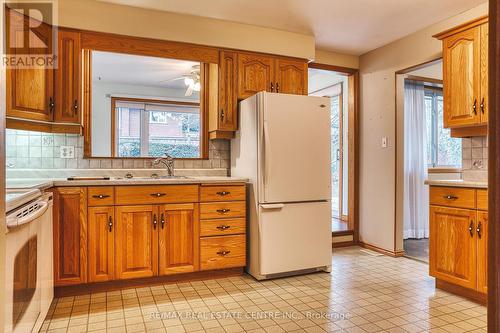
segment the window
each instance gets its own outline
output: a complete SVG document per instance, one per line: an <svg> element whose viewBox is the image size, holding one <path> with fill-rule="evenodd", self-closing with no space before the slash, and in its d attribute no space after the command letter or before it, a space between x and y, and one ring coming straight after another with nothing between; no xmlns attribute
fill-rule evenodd
<svg viewBox="0 0 500 333"><path fill-rule="evenodd" d="M426 116L427 138L427 159L429 167L461 167L462 162L462 148L461 139L451 137L450 133L450 129L443 128L443 98L442 91L438 89L426 89L425 94L425 108Z"/></svg>
<svg viewBox="0 0 500 333"><path fill-rule="evenodd" d="M176 158L197 158L201 157L200 148L200 108L198 103L162 101L149 101L145 102L132 100L121 100L113 97L114 113L114 118L117 124L114 134L115 141L114 148L114 156L121 157L158 157L167 154Z"/></svg>

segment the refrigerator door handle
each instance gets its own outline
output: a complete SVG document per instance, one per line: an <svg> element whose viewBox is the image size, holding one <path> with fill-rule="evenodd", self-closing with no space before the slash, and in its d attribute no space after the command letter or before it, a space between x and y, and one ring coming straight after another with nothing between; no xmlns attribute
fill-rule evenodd
<svg viewBox="0 0 500 333"><path fill-rule="evenodd" d="M263 161L264 167L263 173L264 171L263 180L263 185L266 186L267 184L268 171L269 159L269 154L270 142L268 125L266 121L264 121L263 126L264 146L264 157Z"/></svg>
<svg viewBox="0 0 500 333"><path fill-rule="evenodd" d="M281 210L286 205L282 204L261 204L262 209L269 210Z"/></svg>

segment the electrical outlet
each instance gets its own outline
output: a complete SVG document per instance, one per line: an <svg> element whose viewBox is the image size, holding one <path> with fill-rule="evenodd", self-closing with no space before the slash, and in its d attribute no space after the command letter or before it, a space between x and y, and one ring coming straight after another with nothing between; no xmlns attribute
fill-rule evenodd
<svg viewBox="0 0 500 333"><path fill-rule="evenodd" d="M388 146L388 141L387 137L382 137L382 141L381 144L382 148L387 148Z"/></svg>
<svg viewBox="0 0 500 333"><path fill-rule="evenodd" d="M75 158L75 147L73 146L61 146L60 149L60 158L66 159Z"/></svg>

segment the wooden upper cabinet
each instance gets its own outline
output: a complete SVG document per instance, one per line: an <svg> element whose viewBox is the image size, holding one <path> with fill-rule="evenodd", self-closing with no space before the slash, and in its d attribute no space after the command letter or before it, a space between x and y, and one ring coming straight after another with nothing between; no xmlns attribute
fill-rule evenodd
<svg viewBox="0 0 500 333"><path fill-rule="evenodd" d="M7 68L6 73L6 98L7 106L6 115L11 117L43 121L50 121L53 119L54 91L54 70L47 67L23 68ZM27 47L28 41L24 32L24 26L30 24L30 19L14 11L7 10L6 13L8 31L6 31L8 50L9 54L14 55L26 55L39 54L39 49ZM30 38L37 44L46 45L49 50L52 50L52 27L44 23L40 24L36 22L29 26L39 26L30 30Z"/></svg>
<svg viewBox="0 0 500 333"><path fill-rule="evenodd" d="M114 279L114 245L115 239L114 235L115 231L114 206L102 206L98 207L88 207L88 264L89 282L100 282L109 281Z"/></svg>
<svg viewBox="0 0 500 333"><path fill-rule="evenodd" d="M56 72L55 89L56 98L54 120L58 122L80 123L81 97L81 58L80 33L78 32L59 29L58 34L58 67Z"/></svg>
<svg viewBox="0 0 500 333"><path fill-rule="evenodd" d="M191 203L189 204L176 204L164 205L159 207L159 275L173 274L198 271L199 269L199 227L198 204Z"/></svg>
<svg viewBox="0 0 500 333"><path fill-rule="evenodd" d="M430 228L429 265L430 275L442 280L468 288L476 290L476 210L470 210L431 206L430 211Z"/></svg>
<svg viewBox="0 0 500 333"><path fill-rule="evenodd" d="M488 124L488 37L488 23L480 25L481 38L480 45L480 73L481 71L480 80L480 123L484 124Z"/></svg>
<svg viewBox="0 0 500 333"><path fill-rule="evenodd" d="M302 61L280 58L276 60L275 75L276 84L275 88L277 93L294 94L303 95L307 94L307 87L308 69L306 61Z"/></svg>
<svg viewBox="0 0 500 333"><path fill-rule="evenodd" d="M263 55L243 53L238 53L238 99L244 99L251 96L260 91L274 91L274 58Z"/></svg>
<svg viewBox="0 0 500 333"><path fill-rule="evenodd" d="M480 29L477 27L454 35L444 40L443 60L444 64L444 78L443 82L444 96L444 127L458 127L476 124L480 116L479 112L480 72L480 55L479 51L480 37Z"/></svg>
<svg viewBox="0 0 500 333"><path fill-rule="evenodd" d="M237 130L237 93L236 89L238 84L237 79L237 53L230 51L220 51L219 80L219 91L218 110L217 129L223 131L233 131Z"/></svg>
<svg viewBox="0 0 500 333"><path fill-rule="evenodd" d="M115 213L116 217L115 232L115 275L116 279L123 279L149 277L157 275L158 269L157 247L158 237L158 216L157 207L150 205L139 205L135 206L117 206Z"/></svg>
<svg viewBox="0 0 500 333"><path fill-rule="evenodd" d="M446 31L434 36L443 41L443 79L444 101L444 127L449 128L456 128L471 127L487 124L488 114L488 17L483 17L474 21L466 23L456 28Z"/></svg>
<svg viewBox="0 0 500 333"><path fill-rule="evenodd" d="M488 264L488 212L478 211L477 214L477 224L476 228L477 244L477 291L481 292L486 294L487 292L488 268L487 270Z"/></svg>
<svg viewBox="0 0 500 333"><path fill-rule="evenodd" d="M56 286L79 284L87 282L87 197L86 188L74 187L62 187L54 190L54 222L53 226L54 240L54 282Z"/></svg>

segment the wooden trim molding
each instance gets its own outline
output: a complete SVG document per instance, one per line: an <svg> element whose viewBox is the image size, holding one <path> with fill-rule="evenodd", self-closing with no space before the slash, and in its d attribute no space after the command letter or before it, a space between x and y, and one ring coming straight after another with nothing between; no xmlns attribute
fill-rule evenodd
<svg viewBox="0 0 500 333"><path fill-rule="evenodd" d="M381 248L377 246L373 245L361 241L357 243L359 244L358 245L366 249L385 255L396 258L397 257L401 257L405 255L405 251L392 251Z"/></svg>
<svg viewBox="0 0 500 333"><path fill-rule="evenodd" d="M411 75L407 75L405 79L426 83L440 84L441 85L443 84L443 80L439 79L432 78L420 76Z"/></svg>
<svg viewBox="0 0 500 333"><path fill-rule="evenodd" d="M81 124L63 123L59 123L40 121L22 119L18 118L8 117L6 119L6 128L13 129L42 132L53 133L76 134L81 135L83 130Z"/></svg>
<svg viewBox="0 0 500 333"><path fill-rule="evenodd" d="M211 63L218 63L219 59L218 52L218 48L193 44L187 43L152 39L107 33L87 31L81 31L81 40L82 48L101 51L113 52L130 54L178 59Z"/></svg>
<svg viewBox="0 0 500 333"><path fill-rule="evenodd" d="M500 332L500 288L499 284L500 278L500 211L499 207L500 199L500 165L498 157L500 154L500 137L499 133L500 129L500 118L497 112L489 112L488 144L488 190L489 194L488 205L488 215L489 219L488 232L488 304L487 308L488 332ZM489 0L489 12L490 16L489 27L488 83L489 87L489 109L496 111L500 105L500 66L499 62L500 56L500 5L498 0Z"/></svg>
<svg viewBox="0 0 500 333"><path fill-rule="evenodd" d="M451 137L456 138L461 138L477 136L486 136L488 133L488 125L483 125L479 126L468 127L458 128L451 128L450 135Z"/></svg>
<svg viewBox="0 0 500 333"><path fill-rule="evenodd" d="M488 22L488 15L485 15L478 18L464 23L460 25L444 31L440 33L433 35L432 37L436 38L440 40L441 40L447 37L469 29L482 24Z"/></svg>
<svg viewBox="0 0 500 333"><path fill-rule="evenodd" d="M312 62L308 64L308 68L312 68L326 70L336 72L343 74L346 74L351 75L356 73L360 70L353 68L338 66L332 65L313 62Z"/></svg>
<svg viewBox="0 0 500 333"><path fill-rule="evenodd" d="M354 241L347 241L343 242L336 242L332 243L332 248L338 248L349 247L357 245Z"/></svg>
<svg viewBox="0 0 500 333"><path fill-rule="evenodd" d="M461 168L443 167L432 167L427 169L429 174L446 173L461 173L462 171L462 169Z"/></svg>

